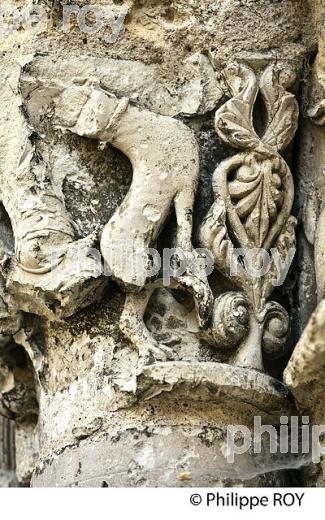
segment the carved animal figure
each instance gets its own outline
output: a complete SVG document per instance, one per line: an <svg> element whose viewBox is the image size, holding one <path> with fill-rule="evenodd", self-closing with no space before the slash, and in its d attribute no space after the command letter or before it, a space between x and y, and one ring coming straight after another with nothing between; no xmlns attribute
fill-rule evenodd
<svg viewBox="0 0 325 520"><path fill-rule="evenodd" d="M80 113L72 126L70 121L70 131L79 135L98 140L103 143L110 143L124 153L130 159L133 169L133 178L129 192L122 203L103 230L101 240L101 251L113 277L125 288L128 294L121 324L122 330L138 347L144 358L153 352L156 358L165 359L170 350L157 344L147 330L143 322L143 315L152 287L142 296L134 296L132 292L142 290L150 281L151 257L147 249L152 248L174 206L177 220L177 240L176 247L182 250L189 259L194 257L191 238L192 232L192 212L199 174L199 149L193 134L184 124L173 118L159 115L131 105L126 98L119 99L97 88L86 91L88 87L74 87L64 93L64 103L70 107L66 112ZM203 269L194 273L189 270L174 283L184 286L193 293L202 323L208 319L212 302L211 292ZM196 269L192 260L192 271ZM60 114L65 113L61 106Z"/></svg>

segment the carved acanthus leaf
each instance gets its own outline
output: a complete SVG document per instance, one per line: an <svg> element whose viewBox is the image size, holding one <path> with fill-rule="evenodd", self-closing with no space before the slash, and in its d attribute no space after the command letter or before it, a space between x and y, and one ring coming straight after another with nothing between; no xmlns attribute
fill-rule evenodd
<svg viewBox="0 0 325 520"><path fill-rule="evenodd" d="M255 156L247 157L246 163L235 172L234 179L229 182L228 187L230 197L240 221L242 222L249 239L255 247L262 247L272 223L275 221L279 210L283 202L283 193L280 191L282 183L281 177L274 170L272 160L257 161Z"/></svg>
<svg viewBox="0 0 325 520"><path fill-rule="evenodd" d="M257 83L255 76L250 69L242 65L234 65L227 67L225 74L229 87L235 96L224 104L216 113L216 128L218 133L224 141L239 149L255 149L259 143L259 138L255 132L253 124L253 107L258 92Z"/></svg>
<svg viewBox="0 0 325 520"><path fill-rule="evenodd" d="M285 149L291 142L296 132L298 125L299 107L294 95L285 90L285 86L293 82L294 76L289 72L284 80L286 85L281 84L281 75L284 72L274 67L268 67L262 76L260 82L260 89L267 111L268 119L266 131L262 138L263 143L275 149L279 152Z"/></svg>

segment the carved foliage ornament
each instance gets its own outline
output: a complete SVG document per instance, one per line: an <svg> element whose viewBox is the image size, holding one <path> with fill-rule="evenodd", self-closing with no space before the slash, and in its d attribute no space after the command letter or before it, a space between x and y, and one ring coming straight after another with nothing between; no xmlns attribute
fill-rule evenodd
<svg viewBox="0 0 325 520"><path fill-rule="evenodd" d="M289 329L289 318L285 310L277 303L268 301L283 272L287 272L294 255L296 219L291 216L294 193L293 179L289 167L280 154L290 143L297 129L298 106L294 96L286 90L294 78L273 66L269 66L258 80L254 72L245 65L233 64L226 69L225 76L233 97L217 111L215 124L218 135L229 145L245 151L221 162L213 176L213 186L215 201L202 225L200 234L202 245L212 251L216 267L239 288L240 292L222 294L215 302L212 331L217 347L239 346L232 362L241 366L263 370L262 346L272 357L282 354L286 346ZM254 108L259 92L266 108L266 128L261 138L256 132L253 121Z"/></svg>

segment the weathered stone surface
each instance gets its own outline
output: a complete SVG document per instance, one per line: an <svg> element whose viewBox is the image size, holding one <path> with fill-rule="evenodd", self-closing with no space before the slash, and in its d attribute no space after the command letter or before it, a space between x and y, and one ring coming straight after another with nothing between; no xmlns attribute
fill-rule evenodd
<svg viewBox="0 0 325 520"><path fill-rule="evenodd" d="M323 300L319 305L313 315L296 347L288 366L285 371L284 378L286 383L294 395L300 413L310 418L311 425L320 426L323 431L325 420L325 406L324 402L325 388L324 376L325 358L325 321L324 317L325 301ZM323 455L319 464L310 464L304 471L304 478L308 486L325 486L325 464Z"/></svg>
<svg viewBox="0 0 325 520"><path fill-rule="evenodd" d="M251 431L256 416L279 428L280 417L311 411L313 422L322 417L323 338L323 302L303 333L316 304L324 298L324 92L325 84L323 23L325 8L323 0L274 2L270 0L182 1L127 0L123 3L100 0L95 5L114 14L98 34L90 29L91 15L82 29L79 17L63 18L68 1L15 1L16 8L39 5L49 18L39 34L31 27L0 34L0 358L0 413L16 423L17 476L21 483L36 486L141 486L290 485L295 471L311 460L298 454L272 458L266 441L262 454L244 453L234 465L227 462L227 427L242 424ZM172 274L165 264L153 272L152 250L161 256L173 247ZM308 486L319 482L310 468L300 476ZM234 247L245 250L233 273ZM259 249L253 265L243 261L247 253ZM255 273L264 266L265 252L271 264L262 277ZM283 383L283 372L296 342L296 347Z"/></svg>
<svg viewBox="0 0 325 520"><path fill-rule="evenodd" d="M117 387L110 409L91 411L99 415L90 421L88 412L88 424L80 415L74 418L57 410L56 418L48 417L49 425L42 424L43 435L47 431L47 447L59 446L60 441L64 447L48 454L37 467L33 480L33 486L158 486L177 486L218 485L225 481L230 485L246 484L273 485L280 476L277 470L301 466L301 459L297 455L290 458L268 455L267 441L261 454L255 457L251 452L237 458L235 464L227 463L227 424L236 420L251 427L254 415L260 415L267 424L276 424L279 415L296 414L294 405L284 385L263 374L240 368L214 363L162 363L149 366L137 376L137 387L130 395L127 408L124 400L119 403ZM69 421L72 435L70 439L61 436L55 425L64 422L67 431ZM66 406L72 410L72 403L68 403L69 395L65 394L52 399L63 400ZM290 481L290 473L282 475L284 485ZM192 476L184 481L181 476L185 472ZM266 466L271 475L262 476ZM245 391L245 404L241 401Z"/></svg>
<svg viewBox="0 0 325 520"><path fill-rule="evenodd" d="M285 372L285 381L295 396L300 406L304 409L320 413L325 412L323 409L323 398L325 390L324 372L325 366L325 301L323 300L318 306L295 349L294 353Z"/></svg>

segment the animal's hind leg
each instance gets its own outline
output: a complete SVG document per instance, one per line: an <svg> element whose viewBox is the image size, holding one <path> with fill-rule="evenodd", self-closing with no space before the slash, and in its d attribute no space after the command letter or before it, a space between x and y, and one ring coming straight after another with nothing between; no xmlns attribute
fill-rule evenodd
<svg viewBox="0 0 325 520"><path fill-rule="evenodd" d="M181 287L189 291L193 296L197 312L200 325L204 329L207 325L212 311L213 303L213 296L209 285L205 268L206 268L205 260L193 249L191 237L192 233L192 216L195 190L193 189L189 191L184 191L178 194L175 199L175 209L178 227L177 234L177 246L181 251L181 253L186 263L186 269L184 273L175 277L173 283L177 287Z"/></svg>
<svg viewBox="0 0 325 520"><path fill-rule="evenodd" d="M132 342L139 352L139 365L144 365L156 360L159 361L165 361L174 357L171 349L163 345L161 345L154 339L144 323L144 314L151 296L158 285L152 285L144 289L139 293L127 293L123 312L120 321L120 329L128 339Z"/></svg>

